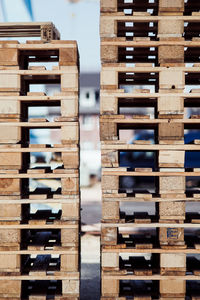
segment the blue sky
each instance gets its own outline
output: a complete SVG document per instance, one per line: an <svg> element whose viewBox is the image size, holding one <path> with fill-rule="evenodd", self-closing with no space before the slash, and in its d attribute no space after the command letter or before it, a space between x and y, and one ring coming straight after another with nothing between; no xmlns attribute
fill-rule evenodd
<svg viewBox="0 0 200 300"><path fill-rule="evenodd" d="M99 6L100 0L81 0L76 3L70 3L66 0L32 0L33 13L36 21L52 21L60 31L62 39L78 40L81 63L81 72L91 72L100 70L100 52L99 29L99 16L100 10ZM27 11L23 0L0 0L4 5L7 16L7 21L12 22L16 22L31 21L30 16ZM5 21L1 11L0 17L1 21Z"/></svg>

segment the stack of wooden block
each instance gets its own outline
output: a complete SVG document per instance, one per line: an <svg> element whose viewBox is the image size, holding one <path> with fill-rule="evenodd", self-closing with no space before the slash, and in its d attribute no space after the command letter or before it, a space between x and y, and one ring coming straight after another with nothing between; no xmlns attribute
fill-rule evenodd
<svg viewBox="0 0 200 300"><path fill-rule="evenodd" d="M78 119L79 111L79 55L76 41L42 40L28 41L22 44L17 41L6 40L0 42L0 299L14 300L25 299L36 299L79 300L79 260L80 250L79 240L80 216L79 169L79 123ZM56 137L59 142L53 142L48 145L37 140L31 144L31 133L33 129L46 130L56 130ZM39 117L34 118L30 117L30 107L37 107L39 116L41 107L57 107L60 112L58 117L51 120ZM59 165L54 169L48 161L42 167L32 166L30 159L34 153L40 157L48 153L53 157L59 158ZM35 92L31 91L32 86L37 86L38 84L51 85L52 89L56 86L60 90L52 95L47 95L39 90ZM32 188L31 183L36 182L36 189ZM48 63L48 69L41 64ZM43 184L47 184L48 188L42 188Z"/></svg>
<svg viewBox="0 0 200 300"><path fill-rule="evenodd" d="M186 109L200 107L199 100L200 96L199 89L194 89L199 83L200 41L198 27L200 23L200 5L197 1L183 0L133 1L117 0L113 1L101 0L101 57L102 61L101 82L101 108L102 176L103 208L102 219L102 300L131 299L160 299L164 300L175 299L183 300L188 294L193 299L200 299L200 290L198 285L199 261L193 255L199 255L198 229L199 225L199 214L186 214L186 206L193 202L197 204L200 199L200 194L193 191L195 189L186 190L200 174L198 167L198 159L191 160L194 151L199 151L199 131L200 118L198 114L188 116ZM123 130L135 131L136 136L128 144L121 139ZM123 213L120 209L125 204L132 205L133 215ZM146 210L149 205L154 206L154 212L151 216ZM150 180L155 184L147 193ZM143 203L143 211L138 213L137 208ZM192 134L186 131L195 130ZM151 160L147 158L150 154ZM149 160L150 164L145 165Z"/></svg>

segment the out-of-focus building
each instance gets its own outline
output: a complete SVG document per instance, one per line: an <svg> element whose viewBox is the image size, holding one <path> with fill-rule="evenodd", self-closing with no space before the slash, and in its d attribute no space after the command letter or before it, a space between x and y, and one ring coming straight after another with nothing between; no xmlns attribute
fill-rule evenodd
<svg viewBox="0 0 200 300"><path fill-rule="evenodd" d="M97 176L99 178L100 174L101 160L100 149L99 126L100 97L100 73L82 73L80 76L80 100L79 104L80 122L80 144L81 152L80 150L81 166L81 185L86 186L90 184L91 177ZM53 95L54 93L59 92L59 86L55 85L47 85L45 91L46 95ZM55 107L50 107L48 114L50 118L59 115L60 111ZM61 141L56 139L57 132L54 132L52 138L55 142L59 143Z"/></svg>
<svg viewBox="0 0 200 300"><path fill-rule="evenodd" d="M81 156L81 185L88 185L88 182L87 182L92 175L100 176L101 157L100 152L99 126L100 97L100 77L99 73L82 73L80 77L80 134Z"/></svg>

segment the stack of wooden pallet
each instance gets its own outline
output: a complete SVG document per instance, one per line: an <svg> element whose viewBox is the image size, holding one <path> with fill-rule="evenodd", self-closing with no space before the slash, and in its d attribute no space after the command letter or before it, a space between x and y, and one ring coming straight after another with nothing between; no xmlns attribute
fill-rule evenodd
<svg viewBox="0 0 200 300"><path fill-rule="evenodd" d="M16 41L6 41L0 42L0 299L10 299L14 300L25 299L36 299L79 300L79 238L80 216L79 207L80 203L79 182L79 123L78 118L79 88L79 58L77 45L76 41L65 41L53 40L48 42L44 41L28 41L23 44ZM31 143L31 133L33 129L46 130L56 130L57 140L60 136L60 143L54 142L48 145L39 141ZM30 159L34 153L45 156L45 153L51 153L55 157L60 157L59 163L60 167L52 168L50 163L46 162L44 167L32 166ZM31 107L37 107L39 113L41 107L58 107L61 115L50 120L41 117L31 118L29 112ZM47 95L39 90L35 92L31 91L32 87L43 84L59 87L60 91L51 95ZM50 63L50 68L43 67L42 63ZM32 188L32 182L36 182L36 188ZM53 181L57 187L53 189ZM44 188L45 183L50 188Z"/></svg>
<svg viewBox="0 0 200 300"><path fill-rule="evenodd" d="M191 158L199 149L199 137L200 115L187 115L188 108L200 107L200 90L193 87L199 85L200 47L199 28L200 20L200 4L196 1L172 0L134 1L117 0L113 1L101 0L101 57L102 61L101 82L101 107L102 177L103 204L102 223L102 300L148 299L185 299L186 295L191 299L200 299L199 278L199 240L198 233L200 215L191 209L192 213L186 215L186 206L200 202L200 194L192 188L200 175L197 155L192 162ZM135 138L129 144L123 140L125 133L135 130ZM120 210L124 205L132 208L133 214L125 213ZM148 207L153 208L153 213L149 214ZM192 134L186 130L195 130ZM143 211L137 209L142 205ZM189 193L187 188L191 187Z"/></svg>

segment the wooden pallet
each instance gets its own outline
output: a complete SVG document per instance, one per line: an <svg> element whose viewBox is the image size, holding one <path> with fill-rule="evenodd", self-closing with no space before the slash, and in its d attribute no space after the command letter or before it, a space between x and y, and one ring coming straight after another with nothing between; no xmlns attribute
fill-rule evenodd
<svg viewBox="0 0 200 300"><path fill-rule="evenodd" d="M23 22L25 23L17 22L15 23L11 22L8 22L4 23L0 23L0 38L17 37L15 38L22 37L41 37L41 40L43 40L47 42L53 40L60 39L60 35L53 23L49 22Z"/></svg>
<svg viewBox="0 0 200 300"><path fill-rule="evenodd" d="M0 138L0 143L4 144L8 144L19 143L19 142L23 143L23 137L21 132L26 130L26 131L30 129L37 129L41 128L48 129L60 129L61 131L61 142L63 145L68 144L77 144L79 140L79 124L77 120L75 121L71 120L63 122L64 121L52 122L46 122L46 120L41 120L40 118L38 122L37 119L33 121L35 122L9 122L5 119L4 122L0 122L0 127L1 131Z"/></svg>
<svg viewBox="0 0 200 300"><path fill-rule="evenodd" d="M53 62L58 64L52 69L60 69L65 68L69 66L79 66L79 57L77 43L76 41L67 41L53 40L47 44L45 41L33 41L29 40L21 44L17 41L5 40L0 42L0 68L9 69L22 69L26 70L27 69L34 70L38 68L42 69L46 68L41 63L49 63ZM37 62L37 67L33 64Z"/></svg>
<svg viewBox="0 0 200 300"><path fill-rule="evenodd" d="M200 43L198 39L190 41L184 40L181 38L174 41L170 38L161 39L158 41L152 41L148 39L134 40L131 41L119 36L118 38L103 38L101 42L101 59L103 64L110 63L120 63L135 64L135 66L147 65L162 66L184 66L185 63L199 63L198 51Z"/></svg>
<svg viewBox="0 0 200 300"><path fill-rule="evenodd" d="M29 92L29 84L60 84L61 92L78 92L79 88L78 79L78 70L76 66L70 66L66 69L56 70L49 70L41 69L41 67L37 67L33 70L8 70L0 71L0 77L1 81L0 90L0 96L20 96L19 92L25 95Z"/></svg>
<svg viewBox="0 0 200 300"><path fill-rule="evenodd" d="M183 94L185 86L191 85L192 86L197 84L197 74L199 73L199 69L197 66L191 67L174 67L170 68L145 66L135 67L128 66L125 64L104 64L102 68L101 85L101 90L108 90L112 91L117 90L122 93L127 86L137 93L145 93L148 98L150 90L146 87L150 85L154 86L155 92L159 92L161 94L172 93ZM139 92L138 91L138 85L145 86L145 89L141 88ZM184 95L187 96L187 93ZM153 82L150 84L149 82Z"/></svg>
<svg viewBox="0 0 200 300"><path fill-rule="evenodd" d="M54 96L47 96L43 93L32 92L32 93L28 92L28 96L6 96L7 101L5 103L5 96L0 96L0 118L1 122L7 120L11 122L13 118L13 123L17 119L28 120L28 116L25 109L21 113L22 107L26 108L32 106L33 104L38 107L44 106L49 107L53 106L60 107L60 120L70 120L78 118L78 93L62 93L58 93ZM56 118L59 120L59 117Z"/></svg>
<svg viewBox="0 0 200 300"><path fill-rule="evenodd" d="M154 118L165 118L170 119L174 118L181 119L184 117L184 110L190 107L194 106L198 106L198 101L199 95L198 90L192 89L190 93L174 93L169 92L165 93L150 93L150 90L137 89L133 92L125 93L123 89L118 90L105 90L101 92L101 115L118 115L122 109L135 108L151 108L154 110L153 113ZM134 115L135 118L150 117L147 115ZM165 103L167 98L167 104Z"/></svg>
<svg viewBox="0 0 200 300"><path fill-rule="evenodd" d="M158 13L162 14L169 14L180 15L184 14L189 15L196 11L198 12L199 10L199 5L197 2L189 1L185 4L183 0L179 0L175 2L173 1L162 0L151 2L150 2L146 0L141 1L139 0L132 2L126 2L122 0L118 0L111 1L101 0L101 13L107 13L126 12L126 14L130 15L137 15L142 13L145 15L152 13L150 14L154 15L158 15Z"/></svg>
<svg viewBox="0 0 200 300"><path fill-rule="evenodd" d="M19 279L12 280L4 279L0 279L2 283L0 289L0 296L3 299L27 299L31 300L38 299L48 299L45 297L51 297L51 299L60 300L69 300L67 299L74 300L79 299L79 279L75 276L67 277L62 280L58 280L46 279L41 278L38 276L34 281L30 280L30 277L26 277ZM42 279L42 284L40 283Z"/></svg>
<svg viewBox="0 0 200 300"><path fill-rule="evenodd" d="M0 251L9 251L22 249L27 250L42 251L47 249L52 250L58 250L58 251L66 249L70 247L78 247L79 243L79 225L77 221L74 221L69 224L65 225L53 224L45 224L41 225L40 223L32 225L33 224L18 224L10 225L8 221L7 223L4 221L0 226L0 232L1 244Z"/></svg>
<svg viewBox="0 0 200 300"><path fill-rule="evenodd" d="M170 38L179 39L183 37L183 33L185 39L190 41L195 39L199 37L198 32L199 16L199 12L191 16L154 16L143 14L130 16L123 13L107 14L106 13L101 15L100 34L102 38L114 38L119 37L126 38L126 40L140 41L143 40L150 41L154 41L160 38ZM184 22L187 22L187 25L184 29ZM149 26L150 22L153 25Z"/></svg>
<svg viewBox="0 0 200 300"><path fill-rule="evenodd" d="M48 173L42 172L35 170L30 170L30 172L24 173L19 173L16 169L15 172L12 169L11 172L8 170L2 170L2 173L0 173L1 182L0 189L0 194L3 196L9 195L14 196L23 195L24 192L27 193L26 189L23 190L22 183L22 179L60 179L61 185L61 191L62 195L79 195L79 175L77 170L63 169L59 169L58 167L58 169Z"/></svg>

